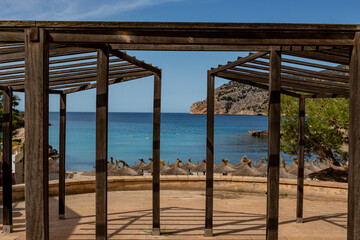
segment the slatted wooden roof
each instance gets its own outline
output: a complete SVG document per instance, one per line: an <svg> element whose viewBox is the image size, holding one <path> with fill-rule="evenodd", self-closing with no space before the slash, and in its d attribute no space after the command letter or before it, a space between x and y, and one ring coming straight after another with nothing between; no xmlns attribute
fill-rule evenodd
<svg viewBox="0 0 360 240"><path fill-rule="evenodd" d="M13 71L16 78L10 78L1 72L0 87L15 83L17 84L15 88L21 90L23 82L21 70L23 66L16 68L6 68L10 64L15 65L24 58L24 46L26 32L31 42L39 39L39 31L44 30L46 35L45 43L50 44L50 85L52 92L63 91L69 93L71 87L79 89L90 88L95 75L95 64L85 64L84 61L91 62L91 57L86 60L81 58L86 58L95 49L105 44L113 50L112 55L118 50L190 51L255 51L268 52L271 47L282 53L283 57L283 90L293 95L299 92L314 96L348 96L348 78L346 69L336 69L333 64L349 65L350 50L354 45L354 35L360 31L360 25L352 24L288 24L266 23L214 23L168 22L72 22L50 21L0 21L0 43L7 45L0 49L0 71ZM250 81L264 88L268 83L264 81L268 71L268 62L266 53L259 59L248 57L253 61L240 60L241 64L233 66L237 69L228 69L220 71L216 74L234 80ZM120 57L120 59L111 58L111 81L118 82L120 76L124 76L123 81L134 76L159 71L144 63L139 65L133 62L128 62ZM305 59L328 62L314 67L311 61ZM304 59L296 63L291 62L294 56ZM72 61L64 59L69 57L78 59ZM131 65L120 65L129 63Z"/></svg>
<svg viewBox="0 0 360 240"><path fill-rule="evenodd" d="M97 60L97 52L96 48L77 47L51 44L49 47L49 85L50 93L67 94L94 88L96 88ZM25 65L24 61L25 55L25 48L23 44L3 44L0 48L0 87L10 87L15 91L24 91L25 77ZM158 68L138 60L134 57L130 56L124 52L111 49L109 61L109 85L154 75L160 71Z"/></svg>
<svg viewBox="0 0 360 240"><path fill-rule="evenodd" d="M308 98L322 98L349 97L349 71L348 65L340 65L335 56L334 62L330 57L327 61L317 61L306 59L307 55L302 53L298 54L293 52L285 52L282 54L281 77L281 93L297 97L303 95ZM212 68L209 72L218 77L265 89L268 89L269 77L269 52L258 52L250 54L246 57L240 57L235 61L229 62L225 65L220 65L216 68ZM345 48L337 48L336 52L345 59L340 63L350 62L344 58L348 57L349 51Z"/></svg>

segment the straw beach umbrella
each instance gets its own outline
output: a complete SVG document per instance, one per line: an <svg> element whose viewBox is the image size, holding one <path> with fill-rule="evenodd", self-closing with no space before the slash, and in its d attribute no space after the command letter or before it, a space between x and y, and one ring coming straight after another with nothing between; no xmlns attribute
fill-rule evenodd
<svg viewBox="0 0 360 240"><path fill-rule="evenodd" d="M214 173L222 173L223 175L227 175L228 173L232 173L236 171L236 168L231 166L232 165L228 163L228 159L222 159L222 164L218 165L214 170Z"/></svg>
<svg viewBox="0 0 360 240"><path fill-rule="evenodd" d="M267 172L267 164L265 163L266 159L264 158L260 158L260 159L259 163L253 166L253 168L258 170L259 172L264 173L266 174Z"/></svg>
<svg viewBox="0 0 360 240"><path fill-rule="evenodd" d="M150 164L146 164L143 159L137 159L141 162L140 163L135 165L131 167L132 169L137 171L139 170L143 171L147 169L147 166Z"/></svg>
<svg viewBox="0 0 360 240"><path fill-rule="evenodd" d="M293 158L293 162L290 165L286 166L285 167L287 172L288 172L292 174L297 175L298 173L298 163L297 158ZM304 176L310 175L309 174L313 172L307 168L304 167Z"/></svg>
<svg viewBox="0 0 360 240"><path fill-rule="evenodd" d="M242 164L238 167L236 171L232 173L232 176L247 176L262 177L266 176L266 174L265 172L261 172L256 168L251 167L251 164L249 163L245 164Z"/></svg>
<svg viewBox="0 0 360 240"><path fill-rule="evenodd" d="M194 170L197 166L197 165L191 162L191 158L189 158L187 163L183 164L181 167L182 169L192 171L190 172L194 171Z"/></svg>
<svg viewBox="0 0 360 240"><path fill-rule="evenodd" d="M153 167L153 159L151 158L149 158L147 159L151 162L142 168L144 169L142 170L149 171L147 172L152 171Z"/></svg>
<svg viewBox="0 0 360 240"><path fill-rule="evenodd" d="M178 158L177 158L175 163L168 165L171 167L178 166L182 167L180 166L185 165L181 162L183 161L181 160Z"/></svg>
<svg viewBox="0 0 360 240"><path fill-rule="evenodd" d="M123 163L123 165L122 167L118 167L116 164L116 167L117 168L108 170L109 177L110 176L138 176L142 174L130 168L126 162L121 160L118 160L117 163Z"/></svg>
<svg viewBox="0 0 360 240"><path fill-rule="evenodd" d="M235 166L236 168L244 164L248 164L250 161L250 163L253 161L249 160L248 160L246 156L244 156L240 159L242 160L237 164Z"/></svg>
<svg viewBox="0 0 360 240"><path fill-rule="evenodd" d="M280 169L280 178L296 179L298 177L294 174L290 173L286 170L286 165L285 161L281 156L280 158L281 162Z"/></svg>
<svg viewBox="0 0 360 240"><path fill-rule="evenodd" d="M191 175L191 173L185 170L180 167L180 162L177 162L177 165L173 165L172 167L169 167L162 169L160 173L163 175Z"/></svg>
<svg viewBox="0 0 360 240"><path fill-rule="evenodd" d="M194 168L194 172L203 172L205 176L206 168L206 161L205 159L200 163L202 164L198 165Z"/></svg>

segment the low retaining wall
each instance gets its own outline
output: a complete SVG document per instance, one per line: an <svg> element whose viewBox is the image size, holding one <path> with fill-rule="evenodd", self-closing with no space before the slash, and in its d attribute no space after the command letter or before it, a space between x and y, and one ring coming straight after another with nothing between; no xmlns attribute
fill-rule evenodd
<svg viewBox="0 0 360 240"><path fill-rule="evenodd" d="M267 179L259 177L224 176L214 176L214 191L230 191L239 192L266 193L267 189ZM332 199L343 200L347 200L347 183L329 182L308 180L304 180L304 196L318 197ZM191 175L189 176L161 176L160 181L160 186L162 190L194 190L205 191L205 175ZM152 176L126 176L116 177L110 176L108 179L108 191L152 190ZM95 191L95 177L88 177L84 178L66 179L66 195L74 194L90 193ZM297 179L280 179L280 194L296 195L297 189ZM13 186L13 197L14 201L23 200L25 195L24 188L24 184L20 184ZM50 196L58 196L58 180L49 181L49 192ZM0 189L0 201L2 201L2 189Z"/></svg>

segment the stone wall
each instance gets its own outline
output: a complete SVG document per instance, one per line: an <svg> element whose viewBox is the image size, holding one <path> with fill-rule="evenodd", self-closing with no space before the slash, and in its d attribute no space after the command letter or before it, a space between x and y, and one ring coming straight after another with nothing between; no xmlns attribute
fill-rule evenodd
<svg viewBox="0 0 360 240"><path fill-rule="evenodd" d="M224 176L218 175L214 177L214 191L231 191L238 192L261 193L265 195L267 188L266 178L258 177ZM311 197L341 200L347 201L347 184L345 183L304 180L304 197ZM192 175L190 176L161 176L161 180L160 185L162 190L184 190L182 191L192 190L205 191L205 175ZM108 191L114 191L152 190L152 176L122 176L120 177L108 177ZM95 177L88 177L84 178L66 179L66 195L73 194L90 193L95 191ZM280 195L296 196L297 188L297 179L280 179ZM20 200L24 200L24 184L21 184L13 186L13 197L14 201ZM49 181L49 194L52 196L58 196L58 180ZM0 189L0 202L2 199L2 189Z"/></svg>

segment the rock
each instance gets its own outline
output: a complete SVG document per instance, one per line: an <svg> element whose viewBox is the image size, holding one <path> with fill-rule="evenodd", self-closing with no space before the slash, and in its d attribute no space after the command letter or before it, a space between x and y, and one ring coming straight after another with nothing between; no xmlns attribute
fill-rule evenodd
<svg viewBox="0 0 360 240"><path fill-rule="evenodd" d="M266 90L261 89L254 87L231 81L215 89L215 114L236 115L264 115L267 108L268 94ZM192 103L190 110L190 114L206 114L207 110L207 100Z"/></svg>

